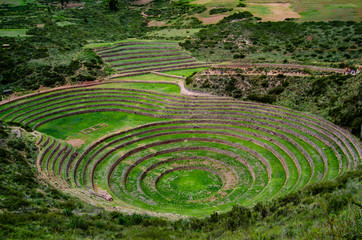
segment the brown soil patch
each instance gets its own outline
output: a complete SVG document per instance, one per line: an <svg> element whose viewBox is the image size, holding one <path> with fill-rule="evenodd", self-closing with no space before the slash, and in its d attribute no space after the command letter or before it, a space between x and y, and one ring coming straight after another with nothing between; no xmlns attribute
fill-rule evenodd
<svg viewBox="0 0 362 240"><path fill-rule="evenodd" d="M38 28L42 28L46 25L44 24L37 24L36 27Z"/></svg>
<svg viewBox="0 0 362 240"><path fill-rule="evenodd" d="M64 9L71 8L83 7L85 3L84 2L82 3L65 3L63 7ZM59 3L57 4L51 4L59 7L61 7L63 6Z"/></svg>
<svg viewBox="0 0 362 240"><path fill-rule="evenodd" d="M217 15L219 16L205 17L199 17L199 21L200 20L205 24L213 24L217 23L225 17L229 15Z"/></svg>
<svg viewBox="0 0 362 240"><path fill-rule="evenodd" d="M132 2L132 4L137 5L141 5L150 3L152 0L140 0Z"/></svg>
<svg viewBox="0 0 362 240"><path fill-rule="evenodd" d="M196 0L198 1L194 1L194 3L199 4L203 4L211 2L213 0Z"/></svg>
<svg viewBox="0 0 362 240"><path fill-rule="evenodd" d="M260 15L252 13L256 16L261 17L262 17L262 21L282 21L286 19L287 18L301 18L301 17L298 13L293 11L291 8L291 4L289 3L268 3L262 4L250 3L249 6L263 6L268 7L271 11L273 13L266 15Z"/></svg>
<svg viewBox="0 0 362 240"><path fill-rule="evenodd" d="M85 143L84 140L80 139L71 139L66 142L68 143L75 147L79 147L83 145Z"/></svg>
<svg viewBox="0 0 362 240"><path fill-rule="evenodd" d="M165 26L166 24L166 23L162 21L157 21L153 20L149 22L148 22L147 26L150 27L155 26L160 27L161 26Z"/></svg>
<svg viewBox="0 0 362 240"><path fill-rule="evenodd" d="M195 0L191 3L200 4L210 3L209 4L209 5L218 6L224 6L228 4L233 4L233 2L236 6L237 2L236 0Z"/></svg>

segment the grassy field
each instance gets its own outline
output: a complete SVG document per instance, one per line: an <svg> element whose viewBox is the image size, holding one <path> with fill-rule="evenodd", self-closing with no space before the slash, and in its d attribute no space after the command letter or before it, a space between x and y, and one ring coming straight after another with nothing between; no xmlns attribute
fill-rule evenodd
<svg viewBox="0 0 362 240"><path fill-rule="evenodd" d="M0 6L2 4L6 4L10 6L19 6L24 5L26 4L26 0L3 0L0 2Z"/></svg>
<svg viewBox="0 0 362 240"><path fill-rule="evenodd" d="M170 78L157 75L153 74L146 74L146 75L129 77L118 78L115 80L128 81L133 81L135 82L127 83L112 83L104 85L100 85L93 87L96 88L127 88L143 90L148 90L166 94L179 95L180 95L180 90L178 86L172 84L162 83L137 83L137 80L142 81L170 81L174 80L174 78Z"/></svg>
<svg viewBox="0 0 362 240"><path fill-rule="evenodd" d="M297 21L327 21L331 20L352 21L362 21L362 5L361 1L355 0L334 0L330 1L326 0L320 0L316 1L308 0L299 0L295 1L285 0L278 1L274 0L248 0L245 2L247 6L243 8L237 7L238 1L236 0L227 0L223 1L213 0L195 0L194 3L201 4L207 7L208 10L195 16L202 20L205 24L210 23L215 23L223 18L223 17L239 11L249 11L254 15L262 18L262 21L282 21L286 18L293 18L300 19ZM233 8L234 10L230 12L220 14L216 16L210 16L208 13L210 9L216 8L219 7Z"/></svg>
<svg viewBox="0 0 362 240"><path fill-rule="evenodd" d="M31 35L26 35L26 31L27 33L28 29L0 29L0 37L28 37Z"/></svg>
<svg viewBox="0 0 362 240"><path fill-rule="evenodd" d="M203 68L199 68L191 69L181 70L167 71L162 73L164 73L177 76L187 77L191 75L195 72L199 72L204 70L208 68L205 67Z"/></svg>
<svg viewBox="0 0 362 240"><path fill-rule="evenodd" d="M153 40L143 41L134 41L131 39L128 40L114 43L106 46L102 44L97 48L95 50L99 56L103 58L120 76L129 76L147 74L153 71L163 71L179 69L187 69L204 67L206 63L199 62L188 53L180 48L176 41ZM94 47L98 45L93 44L86 47Z"/></svg>
<svg viewBox="0 0 362 240"><path fill-rule="evenodd" d="M171 81L171 82L176 80L173 78L162 76L154 74L145 74L141 76L136 76L124 77L116 78L116 80L137 81ZM170 74L169 72L165 72L166 74ZM132 84L129 85L133 85L133 82ZM179 72L177 71L176 71L174 72Z"/></svg>
<svg viewBox="0 0 362 240"><path fill-rule="evenodd" d="M147 34L148 37L160 38L167 39L177 37L184 38L190 36L199 31L201 30L197 28L193 28L195 29L160 29L162 30L153 31Z"/></svg>
<svg viewBox="0 0 362 240"><path fill-rule="evenodd" d="M362 3L359 1L352 1L348 2L338 1L334 2L330 1L327 3L318 3L313 2L313 3L308 2L294 3L293 7L302 17L300 21L323 21L332 20L353 21L362 21Z"/></svg>

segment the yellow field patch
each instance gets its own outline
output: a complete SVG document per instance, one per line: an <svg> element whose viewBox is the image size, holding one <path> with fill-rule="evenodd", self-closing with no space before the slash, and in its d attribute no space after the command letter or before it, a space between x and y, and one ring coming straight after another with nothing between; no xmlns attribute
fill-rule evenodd
<svg viewBox="0 0 362 240"><path fill-rule="evenodd" d="M82 146L85 142L83 139L69 139L71 140L67 140L67 144L68 143L77 148Z"/></svg>
<svg viewBox="0 0 362 240"><path fill-rule="evenodd" d="M165 26L166 24L166 23L162 21L157 21L153 20L149 22L148 22L147 26L150 27L155 26L160 27L161 26Z"/></svg>
<svg viewBox="0 0 362 240"><path fill-rule="evenodd" d="M196 0L192 1L192 3L197 4L207 4L209 6L215 5L216 6L221 6L230 4L234 4L236 5L238 4L238 0Z"/></svg>
<svg viewBox="0 0 362 240"><path fill-rule="evenodd" d="M246 10L251 12L254 16L261 17L263 22L264 21L282 21L286 19L287 18L300 18L301 16L296 12L292 10L291 5L290 3L266 3L262 4L256 3L248 3L246 9Z"/></svg>
<svg viewBox="0 0 362 240"><path fill-rule="evenodd" d="M218 22L228 15L216 15L218 16L206 17L199 17L198 19L202 21L205 24L214 24Z"/></svg>
<svg viewBox="0 0 362 240"><path fill-rule="evenodd" d="M150 3L152 0L139 0L137 1L131 2L132 4L137 5L141 5Z"/></svg>

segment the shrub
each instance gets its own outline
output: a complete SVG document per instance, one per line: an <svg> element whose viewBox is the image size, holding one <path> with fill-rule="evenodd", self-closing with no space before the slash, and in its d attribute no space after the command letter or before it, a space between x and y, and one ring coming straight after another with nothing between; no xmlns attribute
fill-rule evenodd
<svg viewBox="0 0 362 240"><path fill-rule="evenodd" d="M245 58L245 54L241 53L237 54L236 54L232 57L235 59L241 59Z"/></svg>
<svg viewBox="0 0 362 240"><path fill-rule="evenodd" d="M273 88L268 91L268 94L273 95L277 95L283 92L285 89L283 86L278 86L274 88Z"/></svg>
<svg viewBox="0 0 362 240"><path fill-rule="evenodd" d="M197 72L193 72L192 74L185 79L185 84L188 85L192 83L193 81L193 77L196 73L197 75Z"/></svg>
<svg viewBox="0 0 362 240"><path fill-rule="evenodd" d="M263 95L251 94L246 98L249 100L265 103L270 103L270 104L276 101L277 100L276 97L268 94Z"/></svg>
<svg viewBox="0 0 362 240"><path fill-rule="evenodd" d="M74 82L92 81L96 80L96 77L88 75L87 75L80 74L76 76L71 78L71 81Z"/></svg>
<svg viewBox="0 0 362 240"><path fill-rule="evenodd" d="M24 150L26 146L25 143L19 140L9 140L7 143L7 145L11 148L13 148L20 151Z"/></svg>
<svg viewBox="0 0 362 240"><path fill-rule="evenodd" d="M235 13L229 16L223 18L219 23L220 24L230 22L234 20L240 20L253 17L253 15L248 11L243 11L245 12L241 12Z"/></svg>
<svg viewBox="0 0 362 240"><path fill-rule="evenodd" d="M214 8L210 10L209 14L212 15L213 15L226 12L234 10L231 8Z"/></svg>
<svg viewBox="0 0 362 240"><path fill-rule="evenodd" d="M77 216L73 216L73 218L72 216L69 223L69 227L74 228L78 228L83 230L87 230L89 227L89 223L87 223L87 221L81 217Z"/></svg>

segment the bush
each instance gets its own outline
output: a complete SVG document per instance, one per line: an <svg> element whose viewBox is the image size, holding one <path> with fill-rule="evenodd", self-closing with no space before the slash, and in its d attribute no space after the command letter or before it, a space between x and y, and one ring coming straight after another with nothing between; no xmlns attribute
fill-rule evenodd
<svg viewBox="0 0 362 240"><path fill-rule="evenodd" d="M268 91L268 94L273 95L277 95L283 92L285 89L283 86L278 86L274 88L273 88Z"/></svg>
<svg viewBox="0 0 362 240"><path fill-rule="evenodd" d="M233 57L233 59L241 59L245 58L245 54L241 53L239 54L235 54Z"/></svg>
<svg viewBox="0 0 362 240"><path fill-rule="evenodd" d="M193 72L192 74L185 79L185 83L186 85L190 85L193 81L193 77L196 73L197 75L197 72Z"/></svg>
<svg viewBox="0 0 362 240"><path fill-rule="evenodd" d="M69 223L69 227L74 228L78 228L83 230L87 230L89 227L89 223L87 223L87 221L82 218L84 217L74 216L72 217L71 218Z"/></svg>
<svg viewBox="0 0 362 240"><path fill-rule="evenodd" d="M9 140L7 143L7 145L11 148L13 148L17 150L22 151L24 150L26 146L25 143L19 140Z"/></svg>
<svg viewBox="0 0 362 240"><path fill-rule="evenodd" d="M213 15L226 12L234 10L231 8L214 8L210 10L209 14L212 15Z"/></svg>
<svg viewBox="0 0 362 240"><path fill-rule="evenodd" d="M76 76L71 78L72 83L73 82L77 82L92 81L96 80L96 77L88 75L86 75L80 74Z"/></svg>
<svg viewBox="0 0 362 240"><path fill-rule="evenodd" d="M234 20L240 20L253 17L253 15L248 11L243 11L245 12L241 12L235 13L229 16L223 18L219 23L220 24L230 22Z"/></svg>
<svg viewBox="0 0 362 240"><path fill-rule="evenodd" d="M251 94L247 97L248 100L260 102L265 103L269 103L269 104L273 103L277 100L276 97L268 94L263 95Z"/></svg>

